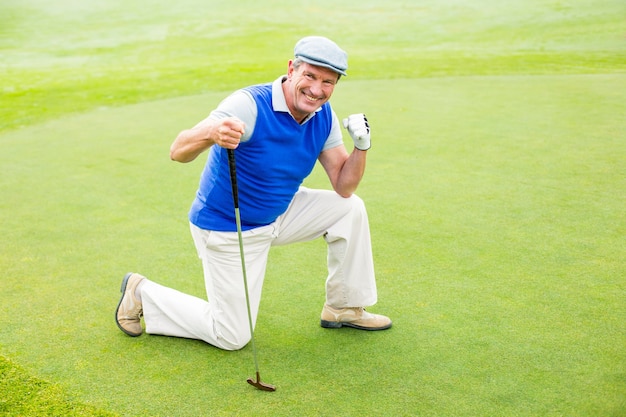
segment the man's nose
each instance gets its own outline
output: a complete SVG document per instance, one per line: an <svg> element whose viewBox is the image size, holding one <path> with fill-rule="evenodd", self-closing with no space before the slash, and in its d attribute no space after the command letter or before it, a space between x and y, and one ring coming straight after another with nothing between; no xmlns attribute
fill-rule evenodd
<svg viewBox="0 0 626 417"><path fill-rule="evenodd" d="M323 87L321 82L315 82L313 83L312 83L310 88L311 92L314 96L319 97L323 95Z"/></svg>

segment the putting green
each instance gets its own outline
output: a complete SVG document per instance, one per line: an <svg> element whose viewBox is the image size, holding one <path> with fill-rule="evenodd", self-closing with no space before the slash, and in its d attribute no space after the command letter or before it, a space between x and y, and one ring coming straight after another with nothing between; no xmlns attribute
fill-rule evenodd
<svg viewBox="0 0 626 417"><path fill-rule="evenodd" d="M324 246L320 241L273 250L256 334L263 379L278 386L277 394L258 393L244 382L253 370L251 351L222 352L200 342L151 336L132 339L121 334L112 320L121 278L127 270L138 270L156 281L202 297L201 267L194 255L186 217L203 161L179 165L168 160L168 148L177 132L203 118L226 93L213 93L96 110L1 134L0 164L1 216L3 224L0 335L2 352L47 380L60 383L81 401L126 415L609 415L623 412L624 374L624 269L626 118L626 74L600 75L465 77L364 81L341 80L332 102L339 115L364 111L372 123L373 141L367 173L359 192L369 207L379 285L379 304L371 310L391 315L395 326L388 332L326 331L317 324L323 300ZM329 187L319 168L306 182L310 186Z"/></svg>

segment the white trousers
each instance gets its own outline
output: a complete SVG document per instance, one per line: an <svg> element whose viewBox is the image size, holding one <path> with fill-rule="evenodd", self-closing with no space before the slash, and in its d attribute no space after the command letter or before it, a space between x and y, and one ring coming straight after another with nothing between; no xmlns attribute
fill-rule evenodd
<svg viewBox="0 0 626 417"><path fill-rule="evenodd" d="M323 236L328 245L326 291L326 302L333 307L366 307L376 303L377 295L368 220L366 210L362 200L355 195L345 199L333 191L308 189L301 186L285 213L272 224L242 232L252 319L256 323L269 251L271 246L307 241ZM203 263L205 282L208 301L163 286L147 280L141 289L146 333L197 339L226 350L242 349L251 339L248 320L237 232L218 232L200 229L191 223L191 231L199 256Z"/></svg>

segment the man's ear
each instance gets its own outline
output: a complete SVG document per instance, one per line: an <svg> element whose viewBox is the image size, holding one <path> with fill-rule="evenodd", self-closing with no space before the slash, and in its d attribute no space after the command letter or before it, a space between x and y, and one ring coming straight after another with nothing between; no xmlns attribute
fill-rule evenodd
<svg viewBox="0 0 626 417"><path fill-rule="evenodd" d="M289 60L288 65L288 69L287 74L288 78L291 78L292 74L294 71L295 70L293 66L293 60Z"/></svg>

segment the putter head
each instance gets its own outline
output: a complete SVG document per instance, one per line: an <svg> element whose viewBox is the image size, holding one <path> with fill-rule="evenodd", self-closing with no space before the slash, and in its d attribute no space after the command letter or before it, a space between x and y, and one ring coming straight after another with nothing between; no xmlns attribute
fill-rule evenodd
<svg viewBox="0 0 626 417"><path fill-rule="evenodd" d="M276 390L276 387L270 384L262 382L260 379L260 375L257 371L256 378L257 376L256 381L252 378L248 378L247 381L249 384L255 387L260 390L272 392Z"/></svg>

